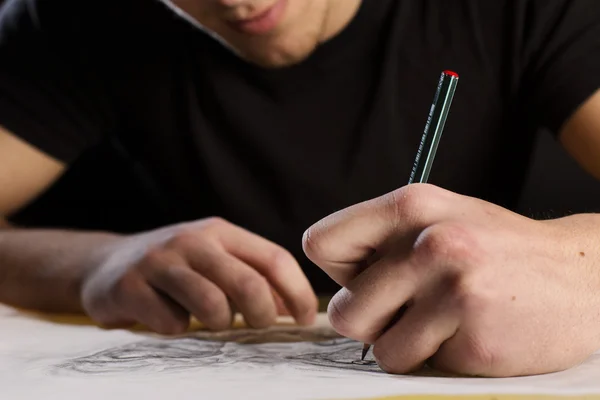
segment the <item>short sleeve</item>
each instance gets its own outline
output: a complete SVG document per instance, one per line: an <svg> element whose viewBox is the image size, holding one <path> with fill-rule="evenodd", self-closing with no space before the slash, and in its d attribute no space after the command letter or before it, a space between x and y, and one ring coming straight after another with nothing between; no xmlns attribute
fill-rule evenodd
<svg viewBox="0 0 600 400"><path fill-rule="evenodd" d="M600 0L531 0L522 2L527 5L523 11L521 30L523 34L522 49L527 65L523 80L526 84L532 110L540 127L551 131L555 136L559 134L563 125L578 108L600 88Z"/></svg>
<svg viewBox="0 0 600 400"><path fill-rule="evenodd" d="M65 0L7 0L0 10L0 125L9 131L47 154L69 164L85 150L98 142L113 129L116 122L116 114L106 80L102 75L100 58L93 48L95 40L86 36L93 35L87 13L80 4L89 2Z"/></svg>

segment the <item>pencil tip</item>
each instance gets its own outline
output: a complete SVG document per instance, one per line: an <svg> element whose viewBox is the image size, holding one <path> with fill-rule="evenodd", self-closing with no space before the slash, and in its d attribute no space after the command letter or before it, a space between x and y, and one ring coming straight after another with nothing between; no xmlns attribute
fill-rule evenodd
<svg viewBox="0 0 600 400"><path fill-rule="evenodd" d="M361 361L365 361L364 360L370 348L370 345L366 344L363 347Z"/></svg>

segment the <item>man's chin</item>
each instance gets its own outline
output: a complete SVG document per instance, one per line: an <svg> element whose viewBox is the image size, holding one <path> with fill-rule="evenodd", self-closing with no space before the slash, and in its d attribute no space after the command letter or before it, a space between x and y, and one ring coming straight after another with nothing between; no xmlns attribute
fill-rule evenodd
<svg viewBox="0 0 600 400"><path fill-rule="evenodd" d="M299 58L279 57L260 57L253 56L249 57L244 57L246 61L259 67L266 69L281 69L293 66L302 62L306 57Z"/></svg>
<svg viewBox="0 0 600 400"><path fill-rule="evenodd" d="M248 62L262 68L269 69L280 69L290 67L301 63L307 59L313 52L298 52L294 53L290 52L280 52L239 52L238 55L247 62Z"/></svg>
<svg viewBox="0 0 600 400"><path fill-rule="evenodd" d="M234 43L230 43L230 47L239 57L247 62L266 69L278 69L289 67L303 62L313 53L318 45L317 38L310 37L293 40L287 37L285 41L280 38L273 40L255 40L249 41L239 46Z"/></svg>

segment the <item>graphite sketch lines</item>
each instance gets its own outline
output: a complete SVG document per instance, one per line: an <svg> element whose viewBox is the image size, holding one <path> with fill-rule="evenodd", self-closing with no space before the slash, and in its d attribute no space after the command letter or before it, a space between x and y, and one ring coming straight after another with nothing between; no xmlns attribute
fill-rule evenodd
<svg viewBox="0 0 600 400"><path fill-rule="evenodd" d="M172 339L155 338L104 350L96 353L66 361L53 367L53 373L70 373L92 375L105 375L109 374L126 375L138 373L151 375L155 373L170 373L208 368L212 370L218 369L241 370L249 368L285 366L317 371L338 369L382 373L376 362L361 362L359 358L361 346L358 342L343 338L330 339L312 342L306 341L271 343L259 343L258 337L251 340L245 336L246 342L208 340L195 337L185 337Z"/></svg>

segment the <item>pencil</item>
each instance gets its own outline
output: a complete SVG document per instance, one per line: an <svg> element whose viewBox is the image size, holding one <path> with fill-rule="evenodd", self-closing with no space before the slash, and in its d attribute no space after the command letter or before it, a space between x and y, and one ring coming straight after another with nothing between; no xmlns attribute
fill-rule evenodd
<svg viewBox="0 0 600 400"><path fill-rule="evenodd" d="M442 72L430 111L425 128L411 173L408 184L419 183L427 183L442 135L450 110L459 80L459 75L455 72L447 70ZM364 360L371 346L365 343L363 347L361 360Z"/></svg>

